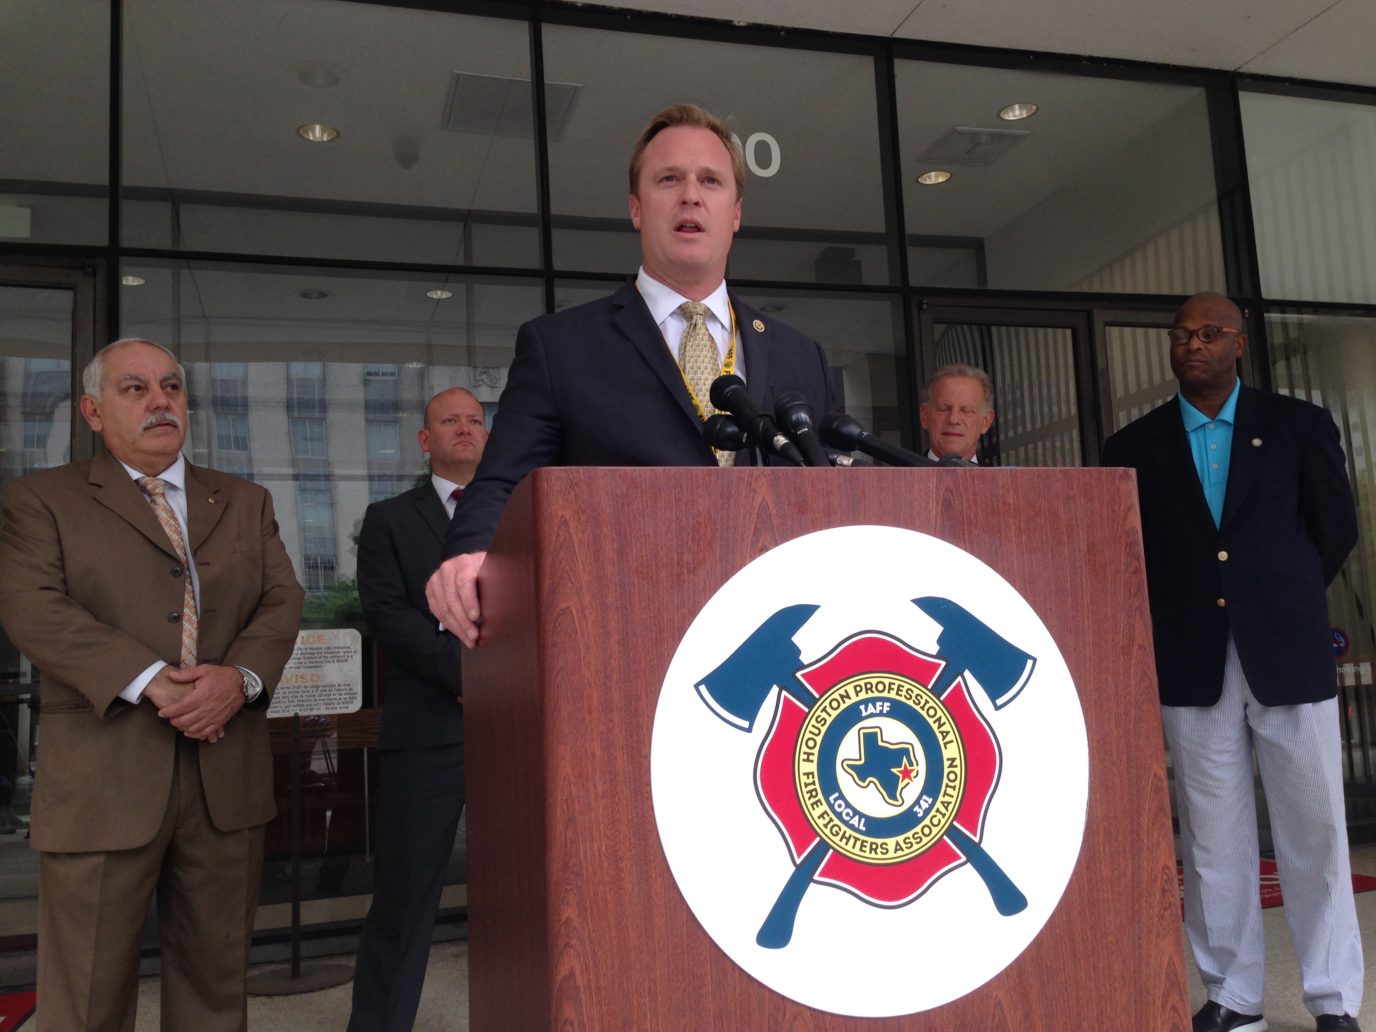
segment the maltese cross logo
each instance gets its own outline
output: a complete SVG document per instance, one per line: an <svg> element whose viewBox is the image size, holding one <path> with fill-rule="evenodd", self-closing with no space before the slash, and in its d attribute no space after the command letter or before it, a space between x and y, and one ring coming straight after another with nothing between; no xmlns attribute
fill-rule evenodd
<svg viewBox="0 0 1376 1032"><path fill-rule="evenodd" d="M805 893L815 881L841 889L873 906L893 908L913 902L946 874L968 865L982 880L998 913L1007 916L1024 911L1028 899L980 843L1002 766L999 743L975 700L980 695L997 710L1014 700L1031 678L1037 661L950 599L924 596L912 602L941 626L936 655L929 655L882 631L862 631L840 642L824 657L804 666L794 637L819 606L794 604L773 614L715 669L696 682L699 697L717 716L739 730L750 731L769 698L779 689L771 725L755 763L756 794L788 849L794 868L761 925L755 941L764 948L781 949L789 944Z"/></svg>

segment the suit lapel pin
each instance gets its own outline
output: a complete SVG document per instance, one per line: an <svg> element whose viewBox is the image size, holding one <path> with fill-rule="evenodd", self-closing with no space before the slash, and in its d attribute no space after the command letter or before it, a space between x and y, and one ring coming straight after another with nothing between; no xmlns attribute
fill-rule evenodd
<svg viewBox="0 0 1376 1032"><path fill-rule="evenodd" d="M753 321L752 325L755 331L762 333L765 329L765 324L758 318Z"/></svg>
<svg viewBox="0 0 1376 1032"><path fill-rule="evenodd" d="M208 504L215 505L215 498L211 495L207 500Z"/></svg>
<svg viewBox="0 0 1376 1032"><path fill-rule="evenodd" d="M1251 440L1251 444L1254 448L1258 448L1262 446L1262 438L1256 437Z"/></svg>

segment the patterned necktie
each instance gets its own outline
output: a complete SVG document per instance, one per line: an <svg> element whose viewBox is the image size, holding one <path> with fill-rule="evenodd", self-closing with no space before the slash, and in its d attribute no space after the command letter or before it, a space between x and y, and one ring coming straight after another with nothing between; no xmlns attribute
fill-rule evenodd
<svg viewBox="0 0 1376 1032"><path fill-rule="evenodd" d="M139 487L149 499L158 520L170 541L185 574L182 615L180 620L182 630L181 665L184 669L196 665L198 618L193 584L187 550L180 525L175 513L165 495L167 483L159 478L146 476L138 478Z"/></svg>
<svg viewBox="0 0 1376 1032"><path fill-rule="evenodd" d="M722 368L716 343L709 332L706 321L707 306L701 302L687 300L677 308L686 321L679 349L679 365L701 412L711 414L710 388ZM734 466L735 453L727 451L715 451L720 466Z"/></svg>
<svg viewBox="0 0 1376 1032"><path fill-rule="evenodd" d="M687 383L703 411L709 407L710 388L720 369L717 346L708 330L706 322L707 307L702 302L686 301L677 309L686 322L679 349L679 363Z"/></svg>

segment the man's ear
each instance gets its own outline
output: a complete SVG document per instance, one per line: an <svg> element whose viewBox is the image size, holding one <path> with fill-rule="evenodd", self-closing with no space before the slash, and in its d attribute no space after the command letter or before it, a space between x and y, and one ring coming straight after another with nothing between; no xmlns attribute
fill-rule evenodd
<svg viewBox="0 0 1376 1032"><path fill-rule="evenodd" d="M628 207L631 220L634 228L638 231L640 228L640 202L638 196L633 193L628 195Z"/></svg>
<svg viewBox="0 0 1376 1032"><path fill-rule="evenodd" d="M81 414L92 431L99 433L103 431L103 420L100 415L98 404L95 398L88 394L83 394L79 402L79 407Z"/></svg>

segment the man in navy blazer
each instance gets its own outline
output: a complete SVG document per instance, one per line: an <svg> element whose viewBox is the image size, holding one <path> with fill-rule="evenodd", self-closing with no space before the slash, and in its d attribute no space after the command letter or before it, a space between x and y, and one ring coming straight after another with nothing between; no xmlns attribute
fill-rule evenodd
<svg viewBox="0 0 1376 1032"><path fill-rule="evenodd" d="M819 419L832 408L831 380L825 357L818 343L748 307L726 289L727 255L739 224L745 164L724 123L703 109L686 104L668 108L651 120L638 141L630 163L628 210L641 239L643 263L640 273L610 297L522 325L486 454L448 532L445 559L426 588L432 610L468 647L479 643L481 616L476 579L490 540L513 487L533 469L550 465L711 466L719 461L702 434L702 424L713 411L710 400L693 393L676 357L704 322L717 350L716 370L743 375L749 394L760 408L768 410L783 392L801 392Z"/></svg>
<svg viewBox="0 0 1376 1032"><path fill-rule="evenodd" d="M441 559L441 546L459 495L472 479L488 436L482 404L469 391L456 387L439 393L428 403L418 443L431 459L431 477L396 497L368 506L357 545L359 594L369 631L386 654L386 678L380 743L382 763L373 899L360 940L349 1029L354 1032L405 1032L412 1029L424 980L437 909L465 797L459 641L440 627L425 601L425 583Z"/></svg>
<svg viewBox="0 0 1376 1032"><path fill-rule="evenodd" d="M1228 298L1208 292L1191 298L1177 313L1170 334L1170 365L1180 384L1179 395L1109 438L1104 464L1136 468L1163 723L1174 764L1184 874L1186 927L1209 999L1194 1019L1194 1032L1262 1032L1264 948L1257 878L1258 848L1252 756L1262 777L1290 930L1300 961L1305 1002L1321 1032L1356 1029L1363 983L1362 954L1350 879L1334 667L1325 592L1357 539L1357 518L1337 429L1328 412L1305 401L1248 388L1238 380L1237 361L1247 344L1242 314Z"/></svg>

